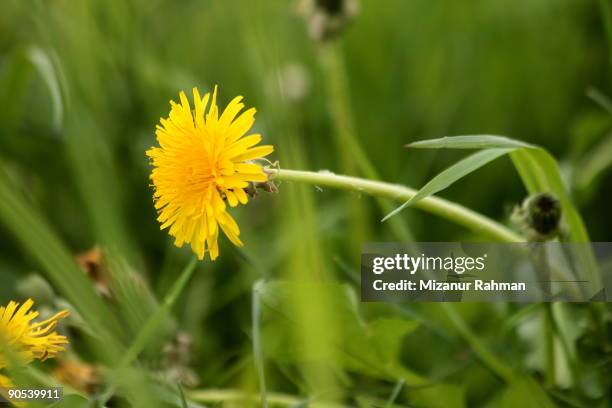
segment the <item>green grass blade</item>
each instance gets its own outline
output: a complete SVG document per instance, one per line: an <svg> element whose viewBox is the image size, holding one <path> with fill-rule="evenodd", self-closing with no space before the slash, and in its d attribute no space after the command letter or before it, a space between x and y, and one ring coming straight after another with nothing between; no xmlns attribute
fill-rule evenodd
<svg viewBox="0 0 612 408"><path fill-rule="evenodd" d="M144 325L128 349L119 363L118 367L127 367L131 362L135 360L162 324L170 312L172 307L190 279L196 269L197 261L195 256L184 269L168 293L163 302L157 310Z"/></svg>
<svg viewBox="0 0 612 408"><path fill-rule="evenodd" d="M492 161L512 151L512 149L487 149L471 155L448 168L440 173L432 179L423 187L409 200L391 212L382 219L382 223L397 214L405 208L448 187L460 179Z"/></svg>
<svg viewBox="0 0 612 408"><path fill-rule="evenodd" d="M608 57L612 62L612 5L609 0L599 0L600 12L601 12L605 30L607 43L608 47Z"/></svg>
<svg viewBox="0 0 612 408"><path fill-rule="evenodd" d="M180 400L181 404L181 408L189 408L189 406L186 399L183 388L180 383L177 383L177 387L179 392Z"/></svg>
<svg viewBox="0 0 612 408"><path fill-rule="evenodd" d="M424 148L433 148L474 149L504 147L508 149L505 153L510 153L513 162L522 180L530 194L547 191L552 192L560 198L571 232L571 238L573 242L589 242L588 234L581 218L574 206L563 182L558 164L554 158L545 150L537 146L520 141L501 136L485 135L475 135L473 136L453 136L416 142L409 145L409 147Z"/></svg>
<svg viewBox="0 0 612 408"><path fill-rule="evenodd" d="M450 148L479 149L483 147L506 146L505 153L510 153L511 158L529 194L544 192L552 192L560 199L564 216L564 221L568 227L569 233L566 240L570 242L589 243L590 239L582 218L574 205L563 181L557 161L545 149L506 137L486 135L475 136L459 136L428 140L413 143L408 146L423 148ZM438 175L419 191L416 196L388 215L384 220L394 215L408 205L414 204L416 198L423 198L436 192L445 187L446 183L454 178L459 179L469 166L461 167L464 162L477 155L473 155L456 164ZM576 254L579 268L585 279L592 283L594 288L599 288L600 278L592 251L588 248L578 249ZM591 292L595 289L587 289ZM485 150L480 154L485 154Z"/></svg>
<svg viewBox="0 0 612 408"><path fill-rule="evenodd" d="M590 189L596 185L598 180L603 173L612 167L612 135L608 135L605 139L596 146L592 150L581 162L575 183L578 190L585 190Z"/></svg>
<svg viewBox="0 0 612 408"><path fill-rule="evenodd" d="M154 312L158 308L158 303L147 282L136 270L132 269L126 260L119 254L111 250L107 250L104 255L105 267L102 272L106 276L110 290L113 295L113 299L120 310L120 322L122 323L128 338L133 338L141 329L143 324Z"/></svg>
<svg viewBox="0 0 612 408"><path fill-rule="evenodd" d="M563 212L563 221L568 230L567 236L562 238L566 241L577 243L590 243L590 238L581 216L574 205L561 177L560 170L556 161L545 149L520 149L511 153L511 157L529 193L550 192L554 193L560 200ZM590 246L586 245L575 248L575 254L578 272L580 277L590 283L585 288L588 296L593 296L601 287L601 278L594 255Z"/></svg>
<svg viewBox="0 0 612 408"><path fill-rule="evenodd" d="M392 408L402 389L405 383L404 379L400 379L396 384L390 396L385 405L385 408Z"/></svg>
<svg viewBox="0 0 612 408"><path fill-rule="evenodd" d="M73 106L66 120L65 131L65 146L72 171L91 225L95 239L102 246L120 254L127 259L130 264L134 264L137 258L137 250L128 232L121 207L120 183L123 179L119 175L119 170L113 157L113 151L109 139L101 131L92 113L78 106Z"/></svg>
<svg viewBox="0 0 612 408"><path fill-rule="evenodd" d="M52 60L46 51L38 47L30 47L27 52L27 56L33 67L35 67L48 89L51 99L53 111L53 127L57 132L61 129L64 119L64 104L60 85L61 83L53 65Z"/></svg>
<svg viewBox="0 0 612 408"><path fill-rule="evenodd" d="M412 148L429 149L439 149L443 148L450 149L473 149L496 148L534 148L535 146L525 142L502 136L492 135L467 135L463 136L447 136L442 138L419 141L408 144L404 147Z"/></svg>
<svg viewBox="0 0 612 408"><path fill-rule="evenodd" d="M594 87L589 87L586 92L587 97L588 97L604 109L608 113L612 114L612 100L604 93L598 89Z"/></svg>
<svg viewBox="0 0 612 408"><path fill-rule="evenodd" d="M8 137L15 133L17 129L25 109L25 101L32 77L33 72L33 67L25 55L25 51L19 48L12 52L4 55L2 67L0 71L0 130L4 137Z"/></svg>
<svg viewBox="0 0 612 408"><path fill-rule="evenodd" d="M590 242L588 233L582 219L575 208L564 184L561 175L559 167L556 161L548 152L543 149L523 149L517 150L511 153L511 157L529 193L532 194L543 192L552 192L560 199L567 224L570 230L570 240L573 242Z"/></svg>
<svg viewBox="0 0 612 408"><path fill-rule="evenodd" d="M163 302L154 313L144 324L139 332L123 356L116 364L114 372L114 383L110 383L107 388L100 397L99 403L102 407L111 398L119 383L116 379L121 377L123 373L128 372L130 365L146 347L166 320L170 312L172 307L196 270L197 261L195 256L183 270L176 281L167 294ZM133 383L138 384L138 378L135 378ZM146 387L143 383L142 388Z"/></svg>
<svg viewBox="0 0 612 408"><path fill-rule="evenodd" d="M265 378L264 359L261 341L261 301L260 294L265 284L261 279L253 285L252 296L252 318L253 330L252 334L253 352L257 375L259 383L262 405L263 408L268 408L267 392Z"/></svg>

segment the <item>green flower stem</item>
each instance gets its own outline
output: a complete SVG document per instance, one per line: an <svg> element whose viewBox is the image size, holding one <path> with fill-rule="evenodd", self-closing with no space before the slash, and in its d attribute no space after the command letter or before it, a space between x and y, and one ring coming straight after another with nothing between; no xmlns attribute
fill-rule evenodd
<svg viewBox="0 0 612 408"><path fill-rule="evenodd" d="M546 384L549 388L553 388L556 383L556 372L555 349L555 342L554 317L551 303L544 304L544 316L543 333L544 337L546 377L545 380Z"/></svg>
<svg viewBox="0 0 612 408"><path fill-rule="evenodd" d="M401 202L409 201L418 191L405 186L383 182L373 181L350 176L338 175L325 171L318 172L278 169L269 167L265 169L275 180L306 183L322 187L327 187L346 190ZM525 239L508 228L487 217L458 204L435 196L430 196L416 203L413 207L418 208L465 227L490 239L503 242L525 242Z"/></svg>

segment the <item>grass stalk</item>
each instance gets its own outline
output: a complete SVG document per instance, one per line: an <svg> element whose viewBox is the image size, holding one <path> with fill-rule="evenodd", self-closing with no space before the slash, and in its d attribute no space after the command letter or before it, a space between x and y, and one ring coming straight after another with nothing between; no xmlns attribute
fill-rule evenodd
<svg viewBox="0 0 612 408"><path fill-rule="evenodd" d="M331 123L334 129L333 134L341 172L351 174L359 174L371 179L375 179L372 167L358 140L350 104L349 92L346 79L346 71L343 65L343 59L337 42L322 46L319 53L328 103L331 115L334 119ZM350 223L349 250L354 253L358 252L362 241L369 235L368 225L364 223ZM362 219L367 218L367 207L363 201L347 199L346 204L350 219Z"/></svg>
<svg viewBox="0 0 612 408"><path fill-rule="evenodd" d="M121 359L113 372L120 372L131 364L138 356L146 346L148 342L161 326L169 314L178 297L190 280L196 268L197 260L194 256L183 270L156 311L145 323ZM116 388L112 378L107 388L101 395L98 400L98 406L103 407L112 396Z"/></svg>
<svg viewBox="0 0 612 408"><path fill-rule="evenodd" d="M197 262L195 256L183 270L166 296L163 302L152 316L147 320L119 363L120 368L127 367L130 363L136 359L147 343L161 325L170 312L172 307L195 271Z"/></svg>
<svg viewBox="0 0 612 408"><path fill-rule="evenodd" d="M340 43L333 42L320 47L320 61L325 80L330 107L333 116L339 154L344 164L342 170L354 174L352 168L355 167L359 174L370 180L380 180L380 176L376 168L372 163L360 143L351 106L347 73ZM389 224L390 228L397 238L406 241L413 241L412 232L398 219L390 219ZM377 204L385 215L395 208L388 203L376 197Z"/></svg>
<svg viewBox="0 0 612 408"><path fill-rule="evenodd" d="M555 357L554 318L551 303L546 303L544 309L544 313L543 320L544 318L543 330L545 353L545 379L546 385L550 388L554 387L556 382L556 368Z"/></svg>

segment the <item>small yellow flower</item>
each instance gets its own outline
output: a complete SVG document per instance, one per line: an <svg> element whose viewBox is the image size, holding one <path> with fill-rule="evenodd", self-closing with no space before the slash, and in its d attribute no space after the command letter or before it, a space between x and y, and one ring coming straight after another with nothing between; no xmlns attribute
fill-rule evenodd
<svg viewBox="0 0 612 408"><path fill-rule="evenodd" d="M153 168L151 178L153 182L155 206L162 229L169 228L169 234L175 238L175 245L179 247L188 242L200 260L208 252L212 261L218 257L218 241L219 228L237 246L243 245L239 238L240 230L235 220L227 211L226 201L231 207L247 203L248 199L245 189L252 182L265 182L268 178L262 166L256 161L273 152L273 145L256 146L263 138L258 134L245 135L253 125L255 109L251 108L238 115L244 107L241 96L234 98L220 115L216 101L217 87L211 97L208 92L201 98L197 88L193 89L194 107L193 111L184 92L180 92L180 105L170 100L171 108L168 118L162 118L155 133L160 147L153 147L145 153L151 158ZM209 98L211 102L207 112Z"/></svg>
<svg viewBox="0 0 612 408"><path fill-rule="evenodd" d="M37 359L42 361L56 356L59 352L63 351L68 341L66 337L54 331L59 320L69 315L68 311L64 310L43 321L35 323L31 322L40 314L36 311L30 310L34 302L30 298L19 307L19 303L10 300L7 306L0 307L0 341L3 347L9 347L25 364ZM0 369L7 367L9 363L7 358L0 350ZM10 384L10 380L0 374L0 384Z"/></svg>

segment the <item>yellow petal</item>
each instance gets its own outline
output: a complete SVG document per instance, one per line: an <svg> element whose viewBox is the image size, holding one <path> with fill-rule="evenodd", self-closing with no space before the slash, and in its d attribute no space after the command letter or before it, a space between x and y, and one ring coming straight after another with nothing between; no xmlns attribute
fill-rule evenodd
<svg viewBox="0 0 612 408"><path fill-rule="evenodd" d="M251 160L264 157L270 154L274 151L274 147L271 145L261 145L263 146L258 146L250 149L241 154L231 158L235 161L242 161Z"/></svg>

